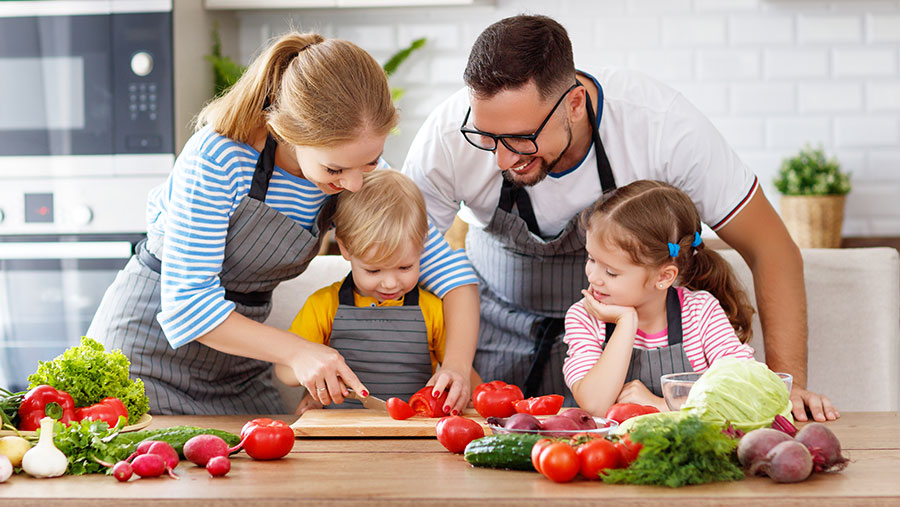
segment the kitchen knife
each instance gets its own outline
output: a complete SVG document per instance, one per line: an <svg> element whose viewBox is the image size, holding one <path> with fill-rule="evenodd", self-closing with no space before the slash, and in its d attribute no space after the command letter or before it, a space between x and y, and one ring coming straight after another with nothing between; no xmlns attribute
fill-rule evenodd
<svg viewBox="0 0 900 507"><path fill-rule="evenodd" d="M349 394L346 398L359 400L366 409L374 410L383 412L387 412L386 403L384 400L371 395L364 397L360 395L353 390L348 388Z"/></svg>

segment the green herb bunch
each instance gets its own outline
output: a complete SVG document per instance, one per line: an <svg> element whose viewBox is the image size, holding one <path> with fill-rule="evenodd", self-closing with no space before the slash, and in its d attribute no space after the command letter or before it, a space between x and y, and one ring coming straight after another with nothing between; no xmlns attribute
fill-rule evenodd
<svg viewBox="0 0 900 507"><path fill-rule="evenodd" d="M36 372L28 377L31 387L46 384L70 394L76 407L88 406L99 402L106 397L117 397L124 403L128 411L128 424L133 424L149 410L149 400L145 393L144 385L141 379L131 380L129 376L130 363L125 355L120 351L105 352L103 345L89 337L82 337L80 346L71 347L62 354L51 361L41 361Z"/></svg>
<svg viewBox="0 0 900 507"><path fill-rule="evenodd" d="M850 191L851 187L848 174L842 171L840 165L835 158L827 159L821 147L814 149L807 145L795 156L785 159L773 183L778 191L784 195L845 195Z"/></svg>
<svg viewBox="0 0 900 507"><path fill-rule="evenodd" d="M640 442L643 446L638 457L628 468L607 470L607 475L600 476L604 482L613 483L656 485L675 487L721 481L743 480L744 474L738 464L735 451L738 441L723 433L721 425L704 421L694 415L676 418L647 417L635 426L629 436L631 441Z"/></svg>
<svg viewBox="0 0 900 507"><path fill-rule="evenodd" d="M54 425L54 444L68 459L67 475L80 475L104 472L111 473L110 465L126 458L130 452L133 442L127 441L122 443L116 442L116 438L119 434L120 427L110 428L106 422L100 421L83 420L71 422L67 427L58 421Z"/></svg>

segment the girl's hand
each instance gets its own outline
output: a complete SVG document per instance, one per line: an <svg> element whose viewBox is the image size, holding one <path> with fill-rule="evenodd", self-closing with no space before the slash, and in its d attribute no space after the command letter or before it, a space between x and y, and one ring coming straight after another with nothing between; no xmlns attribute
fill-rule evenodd
<svg viewBox="0 0 900 507"><path fill-rule="evenodd" d="M664 398L655 396L640 380L632 380L624 385L615 403L636 403L642 405L647 405L654 406L662 412L669 411Z"/></svg>
<svg viewBox="0 0 900 507"><path fill-rule="evenodd" d="M449 390L445 406L449 407L448 413L452 415L459 415L470 401L471 389L469 380L470 376L469 372L464 373L446 365L441 365L426 385L434 385L434 391L440 393L449 387Z"/></svg>
<svg viewBox="0 0 900 507"><path fill-rule="evenodd" d="M302 340L300 352L290 360L289 364L298 380L308 391L313 400L325 405L333 403L341 404L348 393L347 386L367 396L369 392L348 366L341 355L334 349L325 345Z"/></svg>
<svg viewBox="0 0 900 507"><path fill-rule="evenodd" d="M619 325L625 322L633 322L636 329L637 321L637 315L636 310L632 307L621 306L605 304L595 299L591 293L586 290L581 290L584 297L582 301L585 308L590 315L600 321L614 323Z"/></svg>

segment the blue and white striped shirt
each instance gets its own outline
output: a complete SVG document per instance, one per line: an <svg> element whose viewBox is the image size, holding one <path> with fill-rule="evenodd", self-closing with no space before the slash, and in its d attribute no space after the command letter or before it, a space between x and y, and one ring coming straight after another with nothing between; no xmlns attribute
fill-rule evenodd
<svg viewBox="0 0 900 507"><path fill-rule="evenodd" d="M219 277L222 267L229 221L241 201L248 195L259 153L250 146L232 140L206 128L193 135L180 154L167 181L151 191L148 198L147 217L149 236L164 237L161 301L162 310L157 317L171 345L176 348L202 336L223 322L236 306L225 298ZM420 282L423 287L441 297L455 287L477 283L476 275L463 251L451 249L437 229L429 223L429 231L421 261ZM265 200L267 205L310 229L328 196L309 181L275 167Z"/></svg>

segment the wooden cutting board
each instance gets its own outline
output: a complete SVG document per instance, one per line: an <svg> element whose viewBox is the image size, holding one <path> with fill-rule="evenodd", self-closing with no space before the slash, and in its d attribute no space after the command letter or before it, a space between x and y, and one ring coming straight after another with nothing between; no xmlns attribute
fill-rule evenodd
<svg viewBox="0 0 900 507"><path fill-rule="evenodd" d="M290 426L298 437L435 437L435 426L439 419L415 417L405 420L394 420L387 413L365 409L314 409L306 412ZM462 415L484 425L486 435L491 433L484 419L473 409L466 409Z"/></svg>

